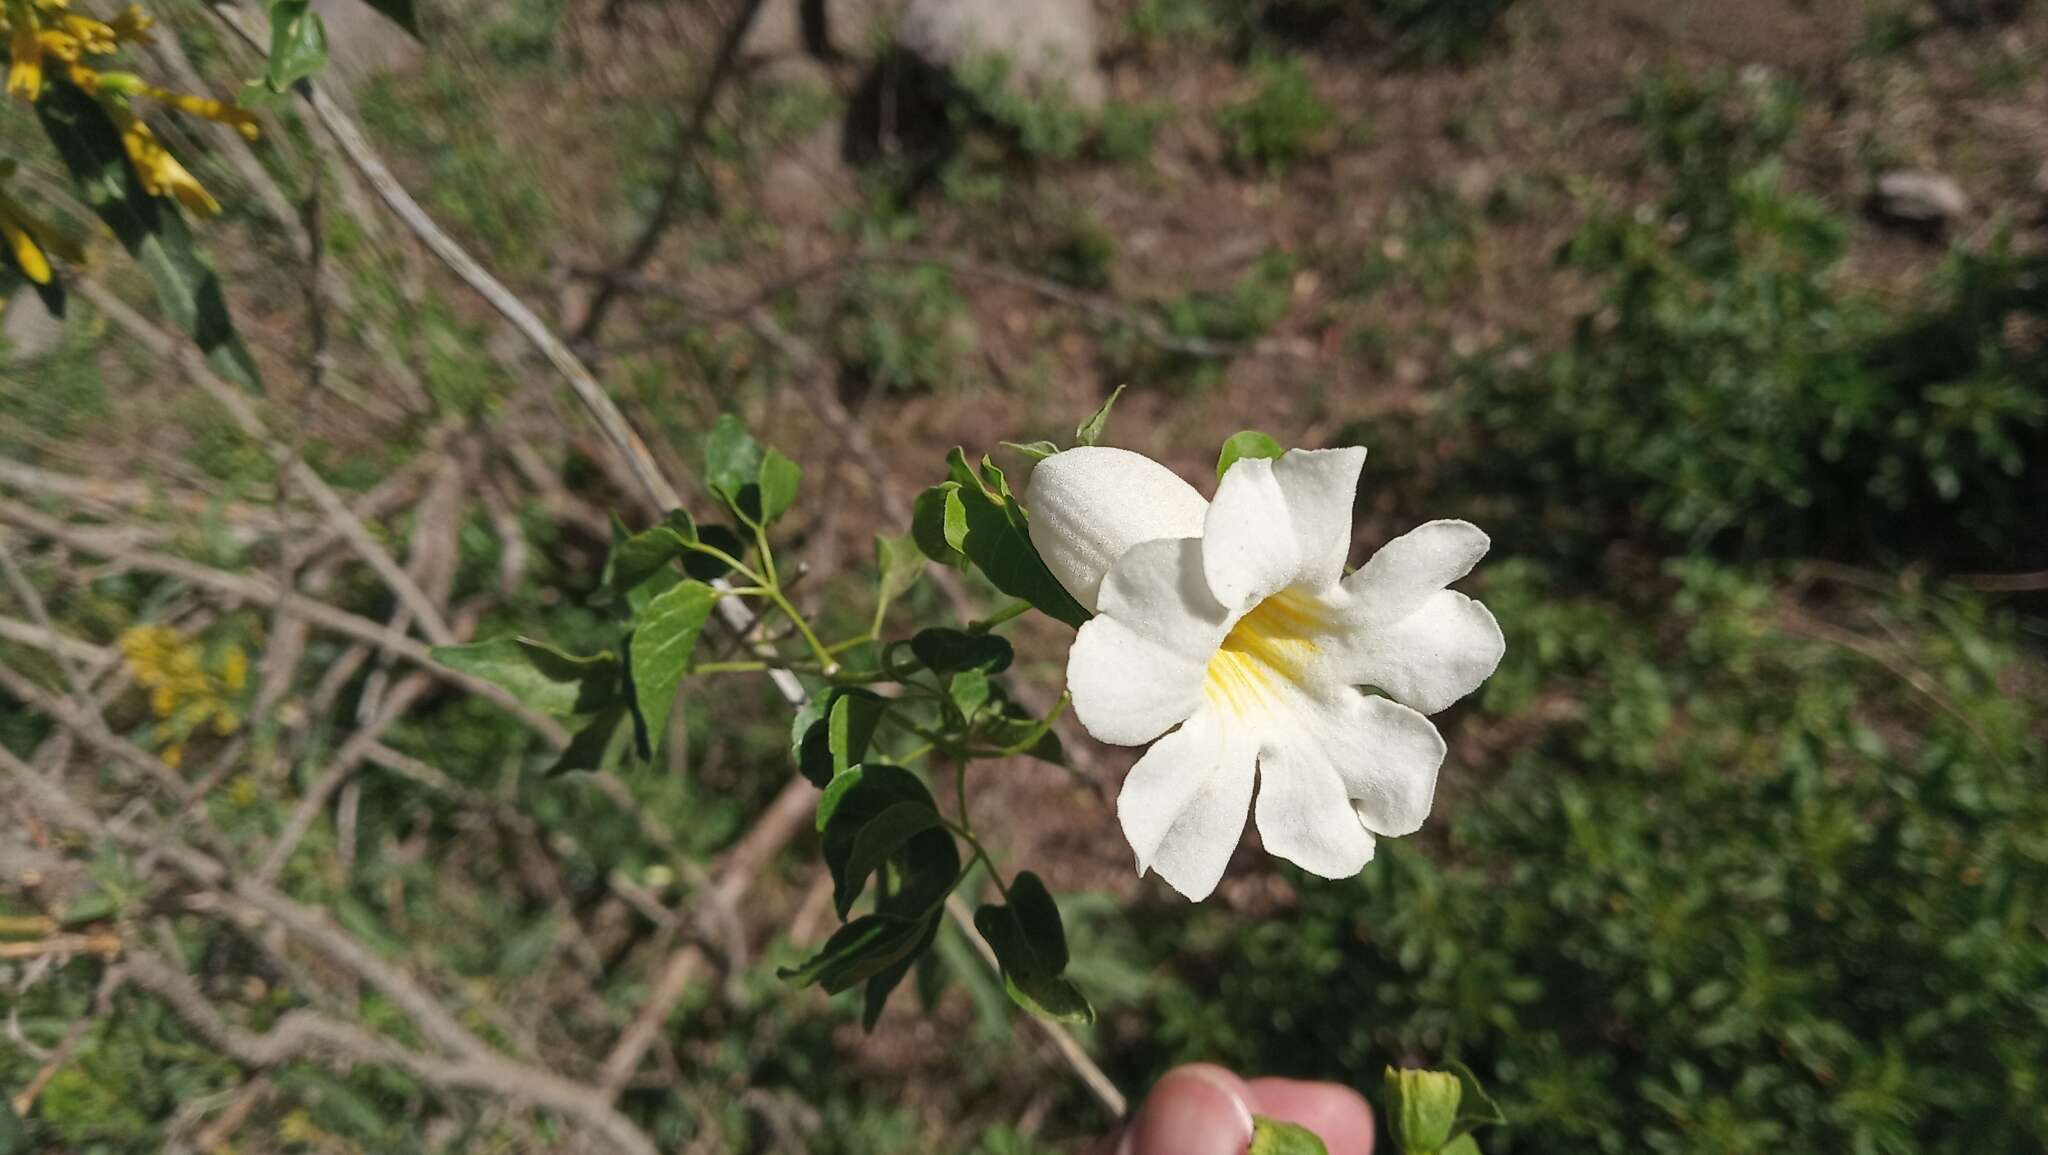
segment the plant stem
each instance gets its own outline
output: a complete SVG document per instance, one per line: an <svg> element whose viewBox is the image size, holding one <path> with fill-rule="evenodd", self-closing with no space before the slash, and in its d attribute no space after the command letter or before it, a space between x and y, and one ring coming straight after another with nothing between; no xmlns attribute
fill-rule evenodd
<svg viewBox="0 0 2048 1155"><path fill-rule="evenodd" d="M1030 602L1016 601L994 612L989 617L968 624L970 632L983 633L1023 615L1032 608Z"/></svg>

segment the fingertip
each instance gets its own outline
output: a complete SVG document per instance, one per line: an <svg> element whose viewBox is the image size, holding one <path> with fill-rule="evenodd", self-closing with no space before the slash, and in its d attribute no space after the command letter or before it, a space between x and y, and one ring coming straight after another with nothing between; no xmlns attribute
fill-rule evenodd
<svg viewBox="0 0 2048 1155"><path fill-rule="evenodd" d="M1158 1081L1125 1137L1126 1155L1241 1155L1251 1136L1253 1110L1248 1085L1236 1075L1213 1064L1192 1064L1174 1069Z"/></svg>
<svg viewBox="0 0 2048 1155"><path fill-rule="evenodd" d="M1360 1093L1338 1084L1263 1077L1246 1084L1252 1109L1258 1113L1305 1127L1323 1139L1330 1155L1372 1155L1376 1128L1371 1107Z"/></svg>

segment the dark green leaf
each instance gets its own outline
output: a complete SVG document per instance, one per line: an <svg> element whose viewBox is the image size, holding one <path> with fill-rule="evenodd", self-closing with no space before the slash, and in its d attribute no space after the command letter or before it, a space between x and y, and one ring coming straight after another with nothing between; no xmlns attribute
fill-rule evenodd
<svg viewBox="0 0 2048 1155"><path fill-rule="evenodd" d="M927 929L923 937L904 958L869 979L864 992L863 1029L871 1032L884 1009L889 996L915 964L920 966L920 981L928 968L921 965L933 957L927 952L944 921L934 916L926 919Z"/></svg>
<svg viewBox="0 0 2048 1155"><path fill-rule="evenodd" d="M371 7L398 25L417 39L422 36L415 7L413 0L366 0Z"/></svg>
<svg viewBox="0 0 2048 1155"><path fill-rule="evenodd" d="M798 770L822 789L838 774L864 760L875 730L888 706L887 701L865 689L838 687L812 700L798 715L792 731L792 751Z"/></svg>
<svg viewBox="0 0 2048 1155"><path fill-rule="evenodd" d="M764 453L759 467L757 480L760 506L760 520L763 525L771 524L780 518L794 502L801 480L801 469L796 463L775 449L769 448Z"/></svg>
<svg viewBox="0 0 2048 1155"><path fill-rule="evenodd" d="M877 867L897 851L904 851L905 884L900 891L912 894L900 906L942 899L958 869L958 853L949 834L936 827L937 812L929 790L917 776L897 766L865 765L841 778L859 777L844 789L832 789L820 804L823 855L835 882L835 902L843 919ZM886 812L891 823L873 836L865 857L856 863L864 835ZM907 805L929 813L922 816L900 808Z"/></svg>
<svg viewBox="0 0 2048 1155"><path fill-rule="evenodd" d="M1320 1138L1304 1127L1264 1116L1255 1115L1253 1136L1246 1155L1328 1155L1327 1148Z"/></svg>
<svg viewBox="0 0 2048 1155"><path fill-rule="evenodd" d="M903 851L913 838L930 831L939 831L943 837L943 820L929 802L907 800L891 804L860 825L843 866L835 869L835 906L840 917L844 919L863 890L868 879L887 862ZM841 816L848 813L843 804L839 809ZM835 828L828 823L827 834Z"/></svg>
<svg viewBox="0 0 2048 1155"><path fill-rule="evenodd" d="M974 924L996 954L1012 999L1031 1013L1059 1021L1092 1022L1095 1014L1084 995L1063 973L1069 960L1064 933L1056 905L1035 874L1023 871L1009 887L1009 904L985 904L977 910Z"/></svg>
<svg viewBox="0 0 2048 1155"><path fill-rule="evenodd" d="M257 370L232 323L216 273L199 252L174 201L149 196L131 168L117 128L96 100L65 81L51 76L35 108L45 130L91 208L105 222L128 253L143 267L165 315L203 351L210 366L222 377L254 393L262 392Z"/></svg>
<svg viewBox="0 0 2048 1155"><path fill-rule="evenodd" d="M857 766L832 778L822 790L816 813L816 831L823 832L831 821L841 803L859 784L865 773L864 768Z"/></svg>
<svg viewBox="0 0 2048 1155"><path fill-rule="evenodd" d="M573 735L569 744L544 773L548 777L571 772L607 770L615 768L623 760L627 743L634 728L630 723L630 709L624 701L620 701L596 714Z"/></svg>
<svg viewBox="0 0 2048 1155"><path fill-rule="evenodd" d="M817 954L797 968L781 968L779 976L798 985L817 984L832 995L847 990L891 969L898 963L913 956L929 938L931 917L913 919L890 915L869 914L846 924L831 936Z"/></svg>
<svg viewBox="0 0 2048 1155"><path fill-rule="evenodd" d="M572 655L538 640L506 636L483 642L434 647L431 652L436 661L454 669L479 677L505 688L527 706L539 712L561 718L592 714L616 700L620 691L621 665L613 654Z"/></svg>
<svg viewBox="0 0 2048 1155"><path fill-rule="evenodd" d="M935 673L946 674L971 669L994 673L1007 669L1013 660L1013 647L1007 639L993 634L977 634L946 627L933 627L920 631L911 640L911 648L919 662Z"/></svg>
<svg viewBox="0 0 2048 1155"><path fill-rule="evenodd" d="M958 547L966 532L965 514L958 483L948 482L929 488L920 494L913 507L912 537L925 556L933 562L957 568L963 567L967 560Z"/></svg>
<svg viewBox="0 0 2048 1155"><path fill-rule="evenodd" d="M628 646L628 668L632 682L637 734L642 757L651 758L664 733L680 680L687 670L703 626L719 595L709 585L687 580L651 599L639 615Z"/></svg>
<svg viewBox="0 0 2048 1155"><path fill-rule="evenodd" d="M1053 576L1030 541L1026 512L1009 490L1002 472L984 458L979 472L968 465L962 450L955 448L949 456L949 465L955 487L944 501L942 528L947 545L960 551L1000 591L1026 601L1048 615L1077 628L1091 616ZM919 542L932 557L932 548L921 531ZM956 503L959 515L956 527L954 517Z"/></svg>
<svg viewBox="0 0 2048 1155"><path fill-rule="evenodd" d="M1271 436L1255 430L1245 430L1233 435L1223 444L1216 469L1219 481L1238 460L1246 458L1261 458L1276 459L1284 455L1285 448Z"/></svg>
<svg viewBox="0 0 2048 1155"><path fill-rule="evenodd" d="M699 540L702 544L716 549L735 560L743 560L747 549L746 541L732 528L718 524L707 524L699 527ZM709 582L730 573L730 568L724 561L705 553L693 550L683 556L682 565L686 574L698 580Z"/></svg>
<svg viewBox="0 0 2048 1155"><path fill-rule="evenodd" d="M1083 446L1095 446L1100 439L1112 408L1127 386L1119 385L1097 411L1076 428L1076 441Z"/></svg>
<svg viewBox="0 0 2048 1155"><path fill-rule="evenodd" d="M279 0L270 7L271 41L267 78L273 91L283 92L299 81L317 74L326 64L328 53L326 31L318 14L311 11L308 0Z"/></svg>
<svg viewBox="0 0 2048 1155"><path fill-rule="evenodd" d="M670 512L663 522L642 531L630 531L616 513L611 514L612 542L601 581L606 587L623 591L636 586L683 555L689 542L696 540L697 530L689 514L679 509Z"/></svg>
<svg viewBox="0 0 2048 1155"><path fill-rule="evenodd" d="M1016 751L1055 765L1068 766L1061 739L1053 730L1027 714L1013 714L1007 711L992 717L986 717L978 723L978 732L988 745Z"/></svg>

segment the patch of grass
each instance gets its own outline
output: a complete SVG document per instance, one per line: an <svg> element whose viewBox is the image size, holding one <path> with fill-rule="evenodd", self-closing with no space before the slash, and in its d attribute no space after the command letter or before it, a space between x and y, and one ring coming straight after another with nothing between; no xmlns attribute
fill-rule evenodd
<svg viewBox="0 0 2048 1155"><path fill-rule="evenodd" d="M845 278L830 324L833 351L849 376L883 390L926 390L957 387L967 379L969 361L978 343L972 320L946 269L927 265L866 265Z"/></svg>
<svg viewBox="0 0 2048 1155"><path fill-rule="evenodd" d="M1582 317L1569 344L1524 366L1496 353L1475 364L1454 418L1465 430L1481 429L1488 469L1576 495L1579 503L1551 529L1597 538L1636 518L1679 540L1770 553L1817 551L1887 557L1911 542L1978 565L2009 565L2028 509L2048 497L2041 466L2048 457L2048 401L2035 386L2048 362L2040 332L2048 313L2043 264L1991 251L1955 256L1942 296L1921 315L1896 317L1837 283L1845 227L1818 201L1784 187L1779 156L1795 116L1789 94L1769 87L1656 83L1639 93L1634 114L1645 130L1646 159L1670 190L1655 211L1598 211L1569 245L1564 258L1604 288L1600 308Z"/></svg>
<svg viewBox="0 0 2048 1155"><path fill-rule="evenodd" d="M1190 292L1152 305L1150 312L1165 332L1180 338L1195 338L1223 344L1246 343L1264 335L1285 316L1290 306L1297 263L1290 254L1275 249L1263 255L1252 268L1224 290ZM1151 384L1182 390L1196 389L1215 381L1228 365L1225 359L1171 350L1128 326L1113 326L1104 334L1103 355L1110 378L1138 385Z"/></svg>
<svg viewBox="0 0 2048 1155"><path fill-rule="evenodd" d="M1241 168L1275 175L1326 147L1325 135L1335 120L1333 113L1316 95L1305 67L1299 59L1288 57L1265 57L1255 62L1251 71L1256 87L1251 94L1216 111L1216 125L1224 138L1228 156Z"/></svg>

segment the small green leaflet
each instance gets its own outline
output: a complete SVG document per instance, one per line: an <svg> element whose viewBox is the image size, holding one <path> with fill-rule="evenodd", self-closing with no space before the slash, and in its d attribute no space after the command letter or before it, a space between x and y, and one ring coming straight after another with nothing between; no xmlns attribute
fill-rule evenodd
<svg viewBox="0 0 2048 1155"><path fill-rule="evenodd" d="M1045 459L1059 452L1059 447L1048 439L1025 443L1005 441L999 443L1036 461Z"/></svg>
<svg viewBox="0 0 2048 1155"><path fill-rule="evenodd" d="M777 450L770 448L765 451L758 470L757 483L760 496L760 518L763 525L771 524L780 518L794 502L801 479L801 469L795 462Z"/></svg>
<svg viewBox="0 0 2048 1155"><path fill-rule="evenodd" d="M895 600L909 590L925 572L927 561L914 537L908 534L896 537L876 536L875 541L876 563L878 575L875 613L872 632L879 635L888 610Z"/></svg>
<svg viewBox="0 0 2048 1155"><path fill-rule="evenodd" d="M1010 490L1004 473L984 456L978 469L969 465L963 450L956 447L948 457L951 480L921 495L914 512L913 535L928 557L949 566L971 561L998 590L1029 603L1050 616L1077 628L1091 616L1053 576L1030 541L1027 514Z"/></svg>
<svg viewBox="0 0 2048 1155"><path fill-rule="evenodd" d="M326 30L318 14L310 10L309 0L279 0L270 7L271 41L267 80L273 91L283 92L299 81L317 74L326 64L328 53Z"/></svg>
<svg viewBox="0 0 2048 1155"><path fill-rule="evenodd" d="M1254 1115L1254 1133L1246 1155L1328 1155L1327 1148L1320 1138L1304 1127L1268 1117Z"/></svg>
<svg viewBox="0 0 2048 1155"><path fill-rule="evenodd" d="M1284 455L1285 449L1279 442L1265 433L1253 430L1246 430L1235 434L1225 441L1221 449L1217 465L1217 476L1219 481L1237 461L1247 458L1267 458L1276 459Z"/></svg>
<svg viewBox="0 0 2048 1155"><path fill-rule="evenodd" d="M668 719L681 678L687 670L703 626L719 595L710 585L694 581L684 581L651 599L636 618L636 627L627 644L639 752L643 758L650 758L666 731Z"/></svg>
<svg viewBox="0 0 2048 1155"><path fill-rule="evenodd" d="M742 507L750 505L758 509L758 484L763 462L763 450L738 417L728 413L720 416L707 438L704 477L709 488L743 518L750 515Z"/></svg>
<svg viewBox="0 0 2048 1155"><path fill-rule="evenodd" d="M934 672L943 674L975 669L990 673L998 673L1009 667L1013 659L1013 646L1005 638L991 634L981 634L945 627L932 627L920 631L911 639L910 647L919 662Z"/></svg>
<svg viewBox="0 0 2048 1155"><path fill-rule="evenodd" d="M441 664L498 684L535 711L561 719L598 713L617 699L621 669L617 658L608 651L592 655L574 655L535 639L506 636L483 642L433 647L430 654Z"/></svg>
<svg viewBox="0 0 2048 1155"><path fill-rule="evenodd" d="M895 967L899 963L914 956L930 938L936 916L914 919L888 915L870 914L846 924L832 935L814 958L797 967L780 969L779 976L798 985L817 984L831 994L838 994Z"/></svg>
<svg viewBox="0 0 2048 1155"><path fill-rule="evenodd" d="M799 771L815 785L825 789L838 776L864 760L874 733L888 704L873 692L857 688L835 688L809 701L798 713L792 724L792 757Z"/></svg>
<svg viewBox="0 0 2048 1155"><path fill-rule="evenodd" d="M1009 904L985 904L976 911L975 926L997 955L1009 994L1019 1006L1041 1017L1063 1022L1093 1023L1095 1011L1077 986L1063 975L1068 962L1068 950L1058 908L1035 873L1021 872L1009 887Z"/></svg>
<svg viewBox="0 0 2048 1155"><path fill-rule="evenodd" d="M1097 411L1090 417L1079 425L1076 430L1076 441L1083 446L1095 446L1100 439L1112 408L1118 399L1129 386L1120 384Z"/></svg>

